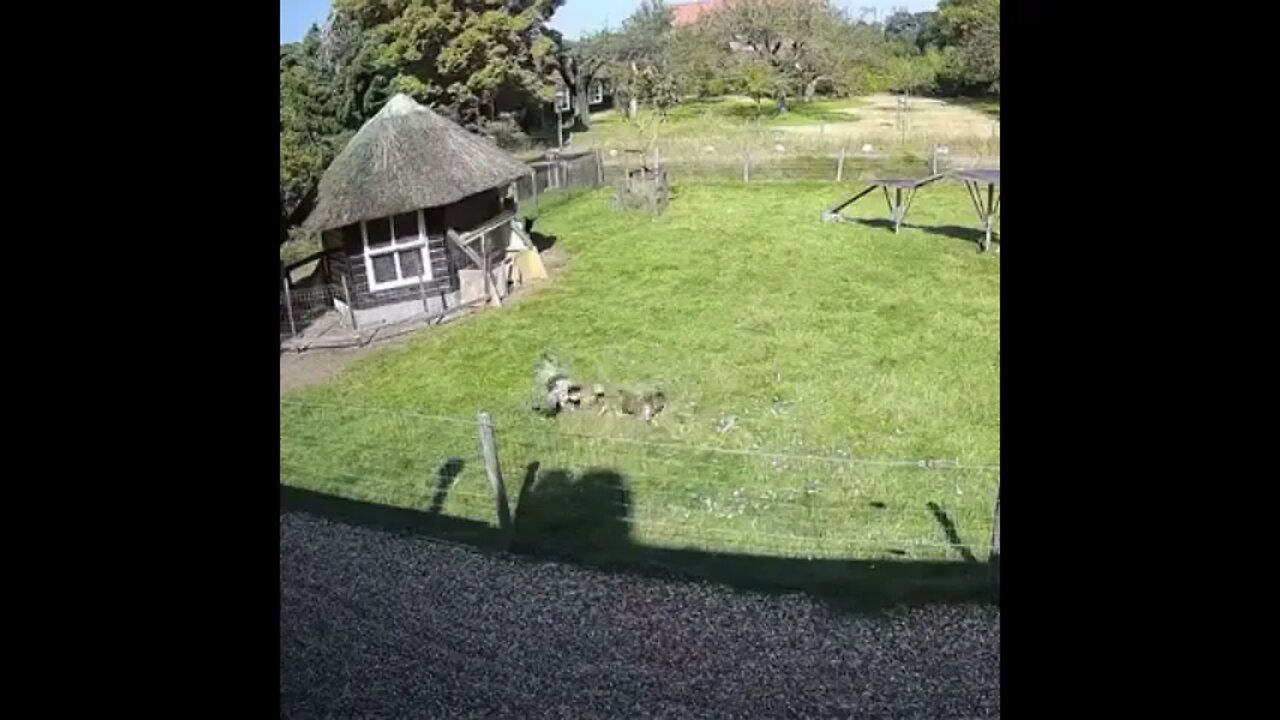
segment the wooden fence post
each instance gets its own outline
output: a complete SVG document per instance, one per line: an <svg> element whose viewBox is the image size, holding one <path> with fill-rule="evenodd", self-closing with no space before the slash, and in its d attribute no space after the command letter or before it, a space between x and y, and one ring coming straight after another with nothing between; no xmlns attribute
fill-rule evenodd
<svg viewBox="0 0 1280 720"><path fill-rule="evenodd" d="M991 591L995 593L996 603L1000 602L1000 480L996 480L996 516L992 519L991 530L991 552L987 557L987 567L988 581L991 585Z"/></svg>
<svg viewBox="0 0 1280 720"><path fill-rule="evenodd" d="M533 196L535 207L535 213L540 214L539 196L537 174L537 168L533 167L531 170L531 176Z"/></svg>
<svg viewBox="0 0 1280 720"><path fill-rule="evenodd" d="M511 540L512 520L499 461L495 432L489 414L481 411L478 415L479 432L481 447L487 474L495 500L499 526L505 536L505 543Z"/></svg>
<svg viewBox="0 0 1280 720"><path fill-rule="evenodd" d="M843 180L844 169L846 157L846 146L842 145L838 161L837 174L837 182L842 182Z"/></svg>
<svg viewBox="0 0 1280 720"><path fill-rule="evenodd" d="M346 273L342 277L342 285L349 316L353 330L358 331L357 321L354 312L354 308L352 304Z"/></svg>
<svg viewBox="0 0 1280 720"><path fill-rule="evenodd" d="M288 276L282 277L282 284L284 291L288 319L292 336L296 338L297 333L294 315L292 307L292 303Z"/></svg>
<svg viewBox="0 0 1280 720"><path fill-rule="evenodd" d="M600 187L604 185L604 169L601 149L597 148L595 152L597 164L597 187Z"/></svg>
<svg viewBox="0 0 1280 720"><path fill-rule="evenodd" d="M744 183L750 183L750 171L751 161L750 152L748 151L744 154L743 177Z"/></svg>
<svg viewBox="0 0 1280 720"><path fill-rule="evenodd" d="M424 309L424 314L430 315L428 300L425 288L425 283L424 279L425 273L425 268L420 268L418 279L420 294Z"/></svg>

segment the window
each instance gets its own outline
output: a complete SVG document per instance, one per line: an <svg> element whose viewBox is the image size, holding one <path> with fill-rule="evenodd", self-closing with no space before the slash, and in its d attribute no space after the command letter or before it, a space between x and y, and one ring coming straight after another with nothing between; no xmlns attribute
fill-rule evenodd
<svg viewBox="0 0 1280 720"><path fill-rule="evenodd" d="M570 95L567 89L561 89L556 92L555 100L557 112L564 112L572 109L572 104Z"/></svg>
<svg viewBox="0 0 1280 720"><path fill-rule="evenodd" d="M599 104L603 102L604 98L604 92L603 83L600 81L595 81L592 86L590 101L591 104Z"/></svg>
<svg viewBox="0 0 1280 720"><path fill-rule="evenodd" d="M414 211L396 215L392 217L365 221L360 224L363 241L366 268L371 292L419 283L419 276L428 281L431 277L427 243L428 236L422 211Z"/></svg>

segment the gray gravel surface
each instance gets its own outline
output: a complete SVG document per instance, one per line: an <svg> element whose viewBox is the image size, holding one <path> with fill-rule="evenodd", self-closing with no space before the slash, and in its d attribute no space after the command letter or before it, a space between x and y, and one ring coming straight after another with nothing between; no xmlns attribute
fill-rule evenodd
<svg viewBox="0 0 1280 720"><path fill-rule="evenodd" d="M280 516L281 630L280 704L285 718L465 718L738 717L999 718L999 609L988 605L937 605L862 615L842 613L803 596L754 594L699 583L658 579L485 553L423 537L363 528L291 511Z"/></svg>

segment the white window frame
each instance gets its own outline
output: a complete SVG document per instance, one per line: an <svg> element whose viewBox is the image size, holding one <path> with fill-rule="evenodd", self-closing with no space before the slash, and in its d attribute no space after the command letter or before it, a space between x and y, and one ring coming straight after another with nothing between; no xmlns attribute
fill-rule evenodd
<svg viewBox="0 0 1280 720"><path fill-rule="evenodd" d="M572 109L572 98L567 88L557 90L555 98L556 100L556 108L558 112L566 112Z"/></svg>
<svg viewBox="0 0 1280 720"><path fill-rule="evenodd" d="M604 91L603 82L599 80L593 81L591 94L589 102L592 104L599 104L603 102L604 98Z"/></svg>
<svg viewBox="0 0 1280 720"><path fill-rule="evenodd" d="M424 211L420 209L416 212L418 223L418 239L407 242L397 241L393 216L387 217L390 228L391 241L389 245L374 249L370 249L366 221L360 223L368 285L371 293L419 284L419 276L404 277L404 272L400 265L399 253L416 248L420 250L422 273L422 282L431 281L433 277L428 248L429 246ZM394 260L398 279L387 282L377 282L373 265L373 257L391 254Z"/></svg>

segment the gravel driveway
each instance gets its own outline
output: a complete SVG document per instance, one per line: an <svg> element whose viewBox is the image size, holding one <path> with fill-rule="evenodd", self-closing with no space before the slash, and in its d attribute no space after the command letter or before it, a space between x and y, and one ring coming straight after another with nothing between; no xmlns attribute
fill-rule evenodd
<svg viewBox="0 0 1280 720"><path fill-rule="evenodd" d="M803 596L746 593L708 584L660 579L486 553L420 536L374 530L291 510L280 515L281 611L281 718L466 718L740 717L999 718L999 609L988 604L933 605L869 614L843 613Z"/></svg>

